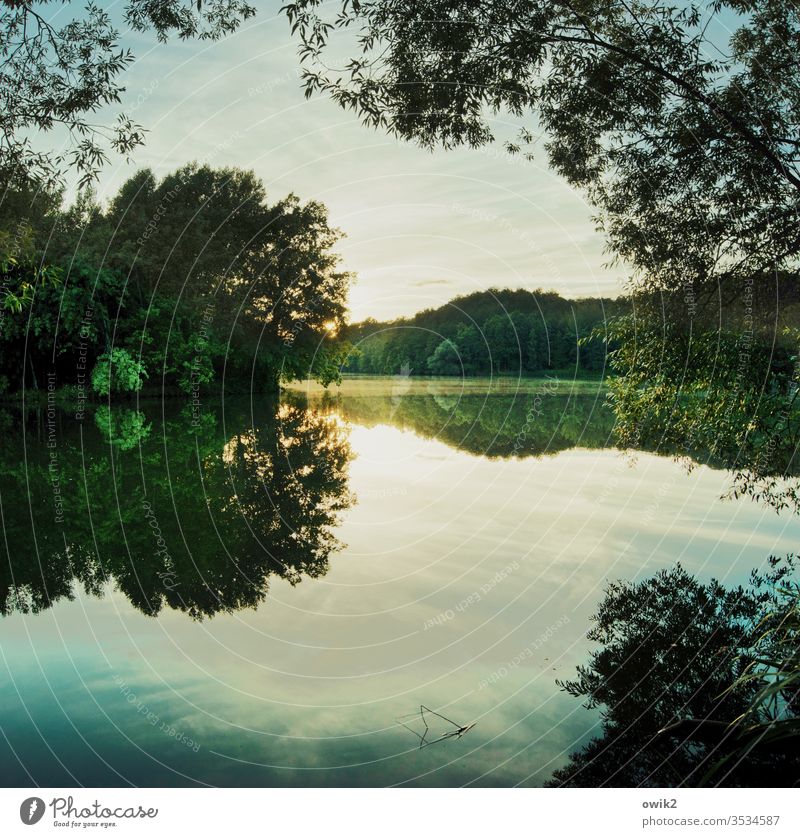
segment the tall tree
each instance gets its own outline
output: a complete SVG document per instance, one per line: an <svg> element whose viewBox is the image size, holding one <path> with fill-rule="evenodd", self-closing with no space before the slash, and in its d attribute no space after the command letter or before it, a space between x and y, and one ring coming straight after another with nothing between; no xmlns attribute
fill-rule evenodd
<svg viewBox="0 0 800 837"><path fill-rule="evenodd" d="M800 414L796 405L800 366L787 369L786 360L798 355L798 322L786 336L774 332L756 336L751 350L739 336L756 331L747 324L748 297L752 288L776 286L775 276L788 276L797 287L800 268L800 10L792 0L717 0L712 4L663 0L556 0L547 3L524 0L374 0L325 4L318 0L296 0L285 9L299 38L307 92L323 91L373 125L428 146L482 145L496 140L492 117L510 114L520 122L519 137L505 138L509 153L531 154L531 144L543 136L552 167L591 199L613 254L631 267L636 311L608 331L620 349L614 364L620 375L614 403L634 445L644 432L683 450L716 435L743 475L742 491L762 496L782 492L775 482L797 445ZM744 303L745 314L731 331L718 322L733 299ZM333 72L325 69L342 50L350 51L351 61ZM776 502L797 504L798 488Z"/></svg>
<svg viewBox="0 0 800 837"><path fill-rule="evenodd" d="M574 184L585 189L597 207L614 251L635 266L641 277L657 287L678 287L795 262L800 248L798 209L800 182L800 11L791 0L719 0L715 3L611 0L532 2L528 0L431 0L372 0L329 4L316 0L296 0L285 9L300 40L307 92L324 91L369 123L430 146L482 145L495 139L490 116L508 111L524 123L518 139L507 144L515 152L543 130L552 166ZM341 69L325 70L328 53L337 51L336 33L346 39L340 48L356 52Z"/></svg>

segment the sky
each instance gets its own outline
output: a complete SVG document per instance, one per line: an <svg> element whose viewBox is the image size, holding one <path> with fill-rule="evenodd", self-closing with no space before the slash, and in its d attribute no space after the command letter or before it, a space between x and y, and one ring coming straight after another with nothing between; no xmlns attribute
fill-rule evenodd
<svg viewBox="0 0 800 837"><path fill-rule="evenodd" d="M346 268L358 274L350 296L351 319L388 319L444 304L457 295L493 287L552 288L568 298L619 294L625 268L608 268L603 239L591 222L591 210L581 195L548 169L543 148L532 162L505 153L500 144L478 149L427 151L364 126L325 97L304 98L294 40L278 3L270 0L237 33L218 43L172 41L160 45L152 34L124 36L138 60L125 75L121 109L148 130L146 145L135 152L133 164L114 158L100 176L98 197L106 199L138 168L149 167L160 176L191 160L253 169L264 182L273 202L290 192L328 205L331 223L347 234L338 247ZM517 126L499 118L492 126L499 136L514 136Z"/></svg>

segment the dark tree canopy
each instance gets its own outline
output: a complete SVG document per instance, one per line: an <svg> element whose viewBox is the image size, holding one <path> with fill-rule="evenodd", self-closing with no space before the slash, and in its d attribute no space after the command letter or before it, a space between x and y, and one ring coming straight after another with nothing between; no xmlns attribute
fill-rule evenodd
<svg viewBox="0 0 800 837"><path fill-rule="evenodd" d="M303 203L293 194L271 203L254 172L189 164L158 180L148 169L131 176L105 209L84 193L71 208L61 208L59 194L14 185L0 202L0 278L8 313L0 329L0 390L37 387L48 371L57 372L60 386L77 384L80 368L89 375L98 359L118 349L143 365L152 386L186 392L223 376L251 381L253 387L274 390L279 378L314 377L327 383L336 378L346 351L336 336L346 323L348 292L353 275L340 269L340 259L333 248L342 234L328 223L326 207L315 201ZM27 302L22 314L13 304L19 297ZM27 218L19 233L15 217ZM21 247L24 240L25 258L15 254Z"/></svg>
<svg viewBox="0 0 800 837"><path fill-rule="evenodd" d="M717 784L751 787L794 785L799 774L800 756L795 739L777 739L785 722L796 728L799 710L796 670L796 589L787 594L782 587L793 564L791 557L785 564L774 560L766 575L753 574L750 585L728 589L717 581L702 583L678 566L638 583L618 582L609 586L587 637L598 644L586 665L579 667L577 678L561 684L566 691L583 700L588 708L601 708L603 734L572 754L569 765L556 771L550 786L597 787L666 787ZM782 677L773 693L775 701L764 700L761 693L774 679L773 671L794 665L795 677ZM792 625L776 632L774 622L794 613ZM779 661L764 666L764 657Z"/></svg>
<svg viewBox="0 0 800 837"><path fill-rule="evenodd" d="M109 148L126 155L144 141L144 129L121 112L113 124L98 124L93 115L105 106L120 104L125 88L120 77L136 57L120 43L119 23L98 4L59 3L48 0L0 0L0 171L22 171L49 182L59 179L67 168L76 167L84 184L93 178L106 160ZM255 8L242 0L128 0L124 5L124 23L136 32L152 31L161 42L170 37L216 39L236 30L240 23L255 14ZM67 142L64 152L43 151L31 142L34 135L56 129L66 131ZM60 14L63 5L76 7Z"/></svg>
<svg viewBox="0 0 800 837"><path fill-rule="evenodd" d="M322 90L368 122L429 146L479 145L495 140L492 115L511 113L523 127L507 147L517 151L543 131L552 166L572 183L585 189L596 207L614 253L626 259L651 285L673 288L795 263L800 249L798 202L800 187L800 11L790 0L718 0L714 4L613 0L534 2L527 0L371 0L325 4L318 0L297 0L284 8L300 40L307 94Z"/></svg>

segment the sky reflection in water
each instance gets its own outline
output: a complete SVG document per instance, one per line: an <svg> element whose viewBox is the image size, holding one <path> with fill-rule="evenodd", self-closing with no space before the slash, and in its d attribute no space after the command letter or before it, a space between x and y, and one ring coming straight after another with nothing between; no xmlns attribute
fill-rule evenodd
<svg viewBox="0 0 800 837"><path fill-rule="evenodd" d="M267 405L254 417L248 404L212 413L202 433L187 434L187 417L146 411L150 429L127 446L121 429L89 424L77 429L68 415L59 417L59 464L69 499L64 527L54 525L42 429L28 416L25 439L6 436L1 499L12 558L4 587L19 583L26 567L40 596L9 598L0 628L4 672L0 687L3 784L96 785L384 785L541 784L596 727L597 718L554 684L586 659L589 619L610 579L641 579L679 560L696 575L737 584L772 553L787 553L800 530L796 521L745 501L722 501L727 475L701 465L691 473L670 458L640 452L633 460L608 446L612 421L589 386L572 398L550 393L532 414L533 393L461 391L390 380L344 389L338 397L288 394L282 419ZM420 750L417 739L394 721L422 704L439 709L459 723L478 722L467 736ZM159 556L141 504L146 490L169 554L168 567ZM73 601L57 596L72 575L78 576ZM39 613L20 613L37 601Z"/></svg>

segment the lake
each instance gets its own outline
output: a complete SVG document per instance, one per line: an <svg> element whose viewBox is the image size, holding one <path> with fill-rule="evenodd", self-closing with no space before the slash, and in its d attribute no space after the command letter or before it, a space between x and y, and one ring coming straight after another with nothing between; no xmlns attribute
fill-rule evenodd
<svg viewBox="0 0 800 837"><path fill-rule="evenodd" d="M624 454L613 446L613 422L601 384L591 382L423 380L399 377L349 380L329 393L305 383L284 391L279 401L203 396L200 403L145 401L76 412L67 405L1 412L0 486L6 554L1 581L0 769L4 785L171 786L540 785L598 730L599 714L559 688L592 649L585 635L608 582L642 579L677 562L700 578L739 584L771 555L792 551L800 534L799 521L747 500L722 500L731 479L725 471L644 451ZM474 722L462 737L446 735Z"/></svg>

